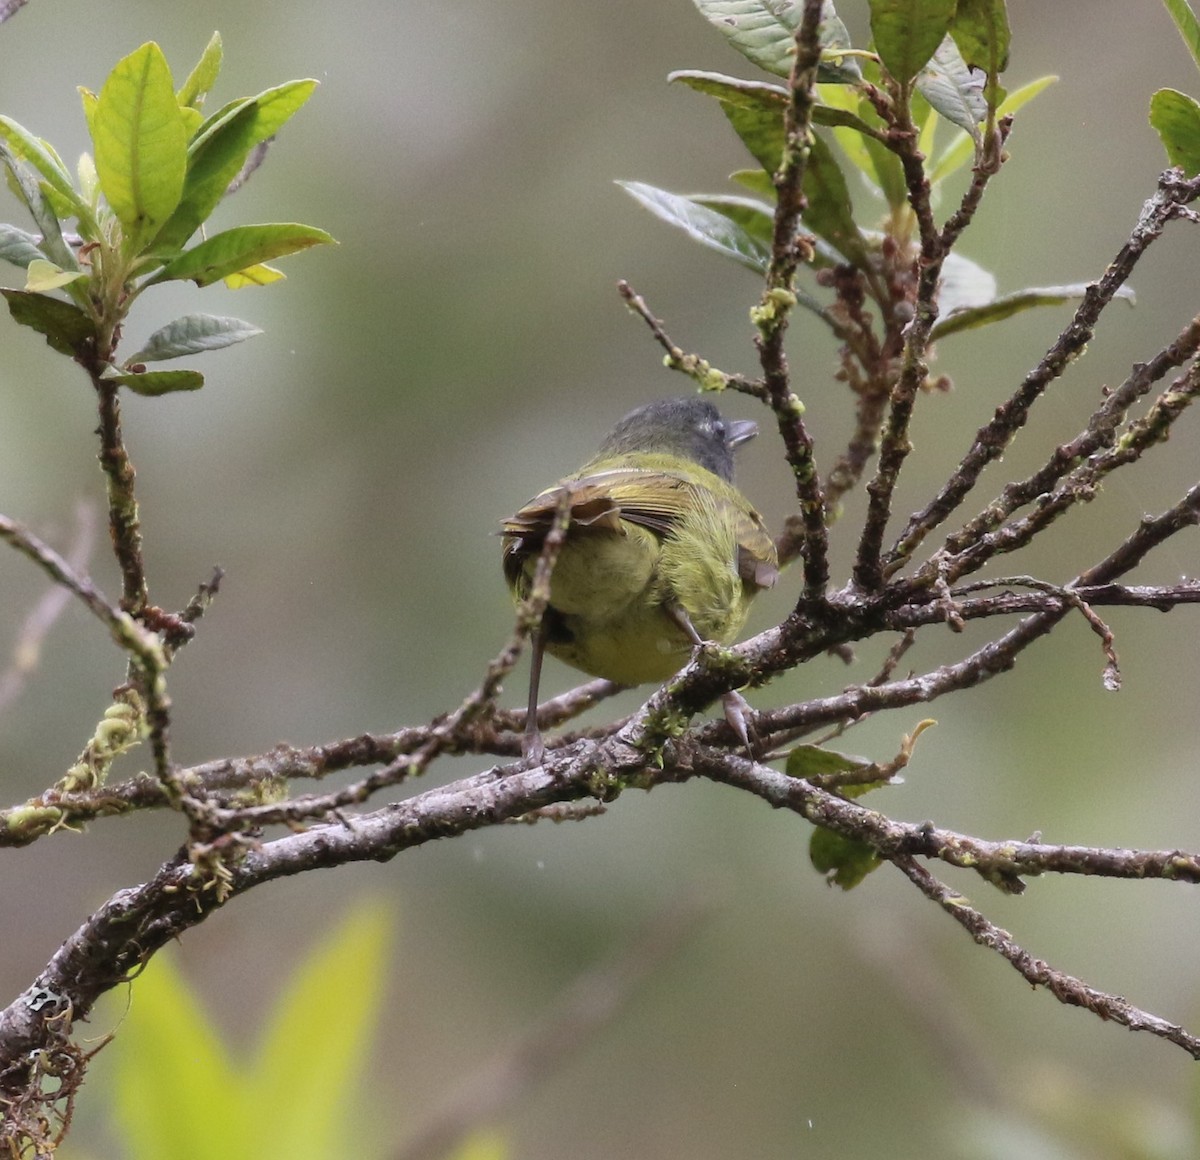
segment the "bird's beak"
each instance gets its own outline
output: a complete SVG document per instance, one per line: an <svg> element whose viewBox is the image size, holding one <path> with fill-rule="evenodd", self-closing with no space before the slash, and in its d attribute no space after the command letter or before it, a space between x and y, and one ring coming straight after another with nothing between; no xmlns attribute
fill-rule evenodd
<svg viewBox="0 0 1200 1160"><path fill-rule="evenodd" d="M733 448L754 438L758 433L758 424L752 420L733 420L727 424L727 442L729 447Z"/></svg>

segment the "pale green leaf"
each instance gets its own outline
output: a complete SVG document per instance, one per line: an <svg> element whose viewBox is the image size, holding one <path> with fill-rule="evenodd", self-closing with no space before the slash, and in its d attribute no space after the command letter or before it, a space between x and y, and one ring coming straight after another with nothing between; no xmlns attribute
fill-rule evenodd
<svg viewBox="0 0 1200 1160"><path fill-rule="evenodd" d="M618 185L659 218L681 229L698 242L731 258L759 274L765 273L770 260L770 251L739 225L723 215L687 197L674 194L643 183L617 181Z"/></svg>
<svg viewBox="0 0 1200 1160"><path fill-rule="evenodd" d="M1164 0L1165 5L1196 64L1200 67L1200 23L1188 0Z"/></svg>
<svg viewBox="0 0 1200 1160"><path fill-rule="evenodd" d="M1189 177L1200 173L1200 106L1195 99L1174 89L1159 89L1151 98L1149 120L1161 139L1171 165L1181 167Z"/></svg>
<svg viewBox="0 0 1200 1160"><path fill-rule="evenodd" d="M1084 297L1089 285L1081 283L1061 286L1030 288L997 297L987 304L958 310L939 319L931 330L931 341L959 332L998 322L1034 307L1058 305ZM1129 287L1121 287L1115 296L1125 300L1132 305L1135 301L1135 294Z"/></svg>
<svg viewBox="0 0 1200 1160"><path fill-rule="evenodd" d="M230 346L262 333L259 327L235 318L196 313L178 318L153 333L142 348L126 360L127 365L171 359Z"/></svg>
<svg viewBox="0 0 1200 1160"><path fill-rule="evenodd" d="M333 243L334 239L326 232L317 228L296 223L273 223L236 227L217 234L178 256L163 268L156 280L192 280L202 287L257 264L320 244Z"/></svg>
<svg viewBox="0 0 1200 1160"><path fill-rule="evenodd" d="M106 199L124 228L128 247L138 253L143 242L153 236L180 203L187 163L187 132L183 116L176 100L170 70L158 44L148 42L119 62L102 87L93 119L92 128L97 171Z"/></svg>
<svg viewBox="0 0 1200 1160"><path fill-rule="evenodd" d="M877 52L891 76L903 84L912 80L931 58L949 31L955 13L957 0L870 0L870 14L871 28Z"/></svg>
<svg viewBox="0 0 1200 1160"><path fill-rule="evenodd" d="M31 261L27 268L27 277L24 289L36 293L46 293L54 289L58 289L86 276L82 270L65 270L40 256Z"/></svg>
<svg viewBox="0 0 1200 1160"><path fill-rule="evenodd" d="M177 93L177 102L181 107L197 110L201 107L216 81L223 63L223 47L221 37L218 31L214 31L199 60Z"/></svg>
<svg viewBox="0 0 1200 1160"><path fill-rule="evenodd" d="M694 0L696 7L707 20L723 33L731 45L759 67L780 76L789 77L794 57L796 31L801 21L803 6L795 0ZM817 37L822 47L833 54L830 59L821 59L818 78L823 81L848 83L861 78L861 71L855 58L837 59L836 51L851 48L848 32L830 2L825 1Z"/></svg>

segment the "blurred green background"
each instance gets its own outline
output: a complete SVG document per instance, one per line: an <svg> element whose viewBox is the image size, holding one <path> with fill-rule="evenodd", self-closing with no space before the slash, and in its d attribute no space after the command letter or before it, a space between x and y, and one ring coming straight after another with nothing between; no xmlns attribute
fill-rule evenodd
<svg viewBox="0 0 1200 1160"><path fill-rule="evenodd" d="M754 278L653 220L612 184L625 177L685 192L718 189L746 160L713 101L663 83L675 67L752 73L685 1L373 0L356 5L33 1L0 30L0 108L74 158L87 144L75 85L97 88L118 57L155 38L181 80L216 27L227 47L216 103L298 76L323 84L219 221L300 220L331 230L342 245L283 261L290 280L258 292L176 288L148 299L126 334L132 344L186 308L239 315L265 327L265 337L197 362L209 380L201 394L126 402L155 601L180 608L216 562L228 569L221 597L172 673L176 754L183 763L396 728L457 705L511 629L498 563L497 520L585 457L613 420L641 400L687 390L613 289L628 277L680 342L727 370L751 371ZM481 832L379 865L304 877L243 898L184 939L180 961L234 1041L247 1044L289 963L360 894L384 897L396 912L395 964L360 1146L400 1140L448 1090L529 1024L560 989L689 889L712 893L709 917L614 1023L554 1069L505 1120L514 1155L530 1160L685 1157L1184 1156L1196 1154L1194 1064L1174 1047L1109 1026L1031 990L885 867L849 896L829 889L807 864L807 827L721 787L697 784L625 796L596 822ZM1105 693L1100 648L1081 618L1066 623L1005 678L937 706L904 786L879 795L879 808L989 837L1200 849L1197 614L1112 613L1126 688ZM1019 117L1011 153L962 249L997 273L1001 290L1094 278L1120 246L1165 162L1145 117L1151 91L1166 84L1198 94L1200 79L1158 0L1014 1L1010 88L1051 71L1063 79ZM1175 884L1042 880L1011 900L964 876L951 879L1033 953L1168 1018L1200 1026L1196 892ZM80 499L99 504L91 399L81 373L0 317L0 509L65 546ZM19 993L70 930L116 889L145 879L181 838L176 817L112 821L1 855L0 996ZM1101 390L1166 343L1196 311L1196 229L1178 225L1136 271L1137 308L1117 304L1088 354L1046 398L1016 450L984 479L986 494L1078 430ZM117 654L95 622L73 604L50 637L41 668L0 722L3 798L15 802L52 782L74 760L121 675ZM1067 319L1058 309L943 344L954 393L922 399L900 512L918 507ZM1174 441L1061 525L1053 545L997 567L1065 581L1196 478L1196 418L1185 416ZM800 316L790 352L825 466L851 430L829 340ZM739 481L776 526L789 510L789 482L770 433L746 452ZM819 661L761 694L764 704L835 690L875 673L883 641L852 667ZM0 553L0 657L44 584L25 560ZM105 1121L106 1061L101 1053L80 1104L74 1141L98 1157L122 1155ZM868 723L842 747L885 759L926 711ZM1167 545L1138 575L1162 583L1198 571L1195 533ZM985 640L976 626L962 637L931 630L909 659L924 670ZM794 600L794 578L759 603L753 624L764 628ZM850 557L853 501L834 554L840 581ZM98 548L92 570L107 592L118 588L111 560ZM843 2L841 11L862 44L866 4ZM552 663L543 689L569 688L571 675ZM91 1024L97 1036L120 1020L119 1001ZM440 781L483 765L437 765ZM729 413L755 416L751 400L729 398ZM521 704L523 669L505 695Z"/></svg>

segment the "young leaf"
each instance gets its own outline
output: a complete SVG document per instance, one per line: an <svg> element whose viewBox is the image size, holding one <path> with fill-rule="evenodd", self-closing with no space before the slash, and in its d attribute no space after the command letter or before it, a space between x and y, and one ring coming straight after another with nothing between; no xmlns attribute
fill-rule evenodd
<svg viewBox="0 0 1200 1160"><path fill-rule="evenodd" d="M197 390L203 386L204 378L201 373L190 370L167 370L141 373L121 373L104 375L105 381L120 384L140 395L150 397L183 391Z"/></svg>
<svg viewBox="0 0 1200 1160"><path fill-rule="evenodd" d="M317 83L314 79L289 82L228 107L219 118L200 130L188 151L186 178L179 204L154 241L153 248L171 251L180 248L213 211L255 146L275 135L282 126L310 97Z"/></svg>
<svg viewBox="0 0 1200 1160"><path fill-rule="evenodd" d="M216 81L223 62L223 47L221 37L218 31L214 31L198 62L176 95L177 102L181 108L188 108L197 110L201 107Z"/></svg>
<svg viewBox="0 0 1200 1160"><path fill-rule="evenodd" d="M325 230L296 223L273 223L235 227L215 235L170 261L158 275L155 280L192 280L202 287L262 262L296 252L315 245L335 242Z"/></svg>
<svg viewBox="0 0 1200 1160"><path fill-rule="evenodd" d="M877 52L888 71L895 80L905 84L913 79L932 57L947 34L955 14L957 0L870 0L870 21Z"/></svg>
<svg viewBox="0 0 1200 1160"><path fill-rule="evenodd" d="M181 317L154 332L147 341L145 346L126 360L126 365L171 359L230 346L262 333L261 328L235 318L196 313Z"/></svg>
<svg viewBox="0 0 1200 1160"><path fill-rule="evenodd" d="M761 68L783 77L790 75L795 49L795 34L802 16L802 5L794 0L694 0L695 5L704 17L724 34L732 46ZM824 3L818 36L822 48L835 51L851 48L850 36L830 1ZM820 81L848 83L861 79L861 70L853 57L840 62L837 58L820 61L818 72Z"/></svg>
<svg viewBox="0 0 1200 1160"><path fill-rule="evenodd" d="M966 131L976 143L979 138L978 124L986 118L988 105L983 91L986 80L985 73L971 71L962 57L953 39L948 36L941 43L931 59L917 76L916 87L932 108L953 124Z"/></svg>
<svg viewBox="0 0 1200 1160"><path fill-rule="evenodd" d="M93 323L82 310L70 303L38 293L9 289L0 289L8 304L10 314L17 323L31 328L43 335L52 348L65 355L74 356L96 335Z"/></svg>
<svg viewBox="0 0 1200 1160"><path fill-rule="evenodd" d="M676 195L643 183L617 181L618 185L659 218L683 230L696 241L731 258L759 274L765 273L770 262L770 250L755 239L743 228L725 216L686 197Z"/></svg>
<svg viewBox="0 0 1200 1160"><path fill-rule="evenodd" d="M961 331L975 328L1003 320L1034 307L1062 304L1083 297L1090 284L1081 283L1069 285L1025 289L998 297L983 305L956 310L940 318L931 330L931 340L936 340ZM1115 296L1134 304L1136 294L1128 287L1121 287Z"/></svg>
<svg viewBox="0 0 1200 1160"><path fill-rule="evenodd" d="M1010 42L1010 31L1005 0L959 0L950 33L968 67L982 69L987 78L986 91L989 105L994 108L1003 98L997 78L1007 68Z"/></svg>
<svg viewBox="0 0 1200 1160"><path fill-rule="evenodd" d="M864 269L869 262L867 245L854 219L851 201L844 176L831 150L822 137L814 136L803 180L803 191L808 204L802 218L806 227L828 242L852 265Z"/></svg>
<svg viewBox="0 0 1200 1160"><path fill-rule="evenodd" d="M31 164L60 198L60 206L66 206L70 209L62 216L84 216L85 208L73 186L70 176L53 150L10 118L0 115L0 139L6 143L14 156Z"/></svg>
<svg viewBox="0 0 1200 1160"><path fill-rule="evenodd" d="M1196 64L1200 67L1200 22L1187 0L1164 0L1165 5Z"/></svg>
<svg viewBox="0 0 1200 1160"><path fill-rule="evenodd" d="M969 135L961 132L935 161L928 173L931 184L936 185L972 158L975 146ZM1057 76L1050 75L1038 79L1023 86L1006 97L997 110L998 115L1006 115L1017 111L1052 84L1058 80Z"/></svg>
<svg viewBox="0 0 1200 1160"><path fill-rule="evenodd" d="M46 257L38 247L38 240L36 236L9 224L0 224L0 259L25 269L32 261Z"/></svg>
<svg viewBox="0 0 1200 1160"><path fill-rule="evenodd" d="M102 188L112 210L124 226L126 241L132 252L139 252L142 244L156 232L180 203L187 161L187 134L184 119L176 99L170 70L159 46L151 41L118 62L102 88L92 122L96 166Z"/></svg>
<svg viewBox="0 0 1200 1160"><path fill-rule="evenodd" d="M80 270L67 271L40 256L29 263L27 270L27 277L24 289L36 293L46 293L87 276Z"/></svg>
<svg viewBox="0 0 1200 1160"><path fill-rule="evenodd" d="M1190 96L1173 89L1160 89L1151 97L1149 121L1158 133L1167 153L1171 165L1181 167L1189 177L1200 173L1200 104Z"/></svg>

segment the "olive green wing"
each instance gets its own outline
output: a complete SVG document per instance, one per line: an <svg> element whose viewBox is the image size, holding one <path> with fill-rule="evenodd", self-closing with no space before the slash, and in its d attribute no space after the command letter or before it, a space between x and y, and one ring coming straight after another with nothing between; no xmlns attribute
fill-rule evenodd
<svg viewBox="0 0 1200 1160"><path fill-rule="evenodd" d="M540 552L565 492L568 497L571 524L622 534L622 520L639 525L665 538L695 502L696 490L715 491L701 482L680 474L640 467L616 467L594 471L565 481L540 494L502 523L504 571L512 584L527 557ZM738 547L738 572L746 583L765 588L774 583L777 568L774 544L759 514L747 504L715 492L717 499L733 516Z"/></svg>

